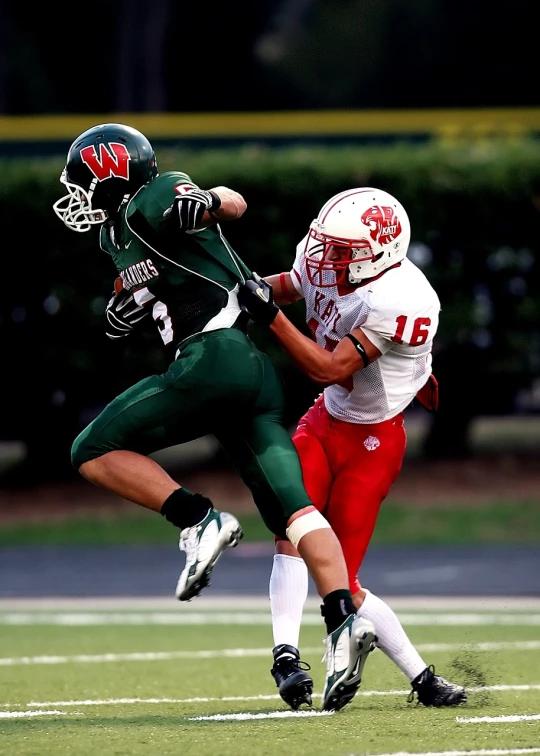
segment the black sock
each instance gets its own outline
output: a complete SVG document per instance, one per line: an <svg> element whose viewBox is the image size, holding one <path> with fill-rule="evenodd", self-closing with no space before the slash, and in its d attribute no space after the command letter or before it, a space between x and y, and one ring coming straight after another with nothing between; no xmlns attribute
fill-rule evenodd
<svg viewBox="0 0 540 756"><path fill-rule="evenodd" d="M193 493L183 487L174 491L165 501L162 506L161 511L162 516L174 525L181 529L191 527L202 521L213 507L212 502L207 498L198 493Z"/></svg>
<svg viewBox="0 0 540 756"><path fill-rule="evenodd" d="M332 592L326 595L323 600L323 605L321 605L321 613L324 618L328 634L337 629L345 620L349 615L357 613L349 590L341 589Z"/></svg>

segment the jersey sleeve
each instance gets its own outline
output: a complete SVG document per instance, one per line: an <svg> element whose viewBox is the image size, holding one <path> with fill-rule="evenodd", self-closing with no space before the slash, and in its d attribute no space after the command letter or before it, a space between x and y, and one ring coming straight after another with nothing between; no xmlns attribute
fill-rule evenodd
<svg viewBox="0 0 540 756"><path fill-rule="evenodd" d="M383 355L397 344L406 344L410 346L419 346L433 340L438 327L440 305L437 297L431 297L422 302L410 296L391 300L381 297L373 297L367 315L354 326L361 329Z"/></svg>
<svg viewBox="0 0 540 756"><path fill-rule="evenodd" d="M186 174L178 172L176 172L170 185L170 189L173 193L173 198L176 196L180 196L200 187Z"/></svg>
<svg viewBox="0 0 540 756"><path fill-rule="evenodd" d="M156 198L162 207L166 209L172 204L175 198L189 192L198 187L187 174L180 172L170 172L163 175L163 179L160 183L156 185Z"/></svg>
<svg viewBox="0 0 540 756"><path fill-rule="evenodd" d="M152 223L161 223L165 220L164 213L173 203L175 198L198 187L187 174L177 171L171 171L160 175L150 183L144 186L142 190L138 192L129 204L127 213L128 217L140 212Z"/></svg>
<svg viewBox="0 0 540 756"><path fill-rule="evenodd" d="M302 274L304 263L304 253L307 237L306 235L296 247L296 254L294 262L290 272L291 279L294 286L298 293L303 297L305 297L302 281L303 279Z"/></svg>

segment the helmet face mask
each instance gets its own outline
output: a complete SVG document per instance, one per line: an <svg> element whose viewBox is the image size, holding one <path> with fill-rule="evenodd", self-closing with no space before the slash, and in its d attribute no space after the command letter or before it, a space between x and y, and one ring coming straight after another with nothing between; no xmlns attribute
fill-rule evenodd
<svg viewBox="0 0 540 756"><path fill-rule="evenodd" d="M351 283L348 276L350 266L356 262L365 261L374 259L370 244L367 240L356 240L334 237L327 237L317 220L311 225L305 252L305 261L308 277L312 284L324 288L338 284ZM327 272L334 272L336 277L323 275ZM310 244L310 240L315 240L316 244Z"/></svg>
<svg viewBox="0 0 540 756"><path fill-rule="evenodd" d="M346 283L355 285L375 276L402 260L406 255L410 239L410 223L404 208L396 199L384 191L368 187L345 191L331 198L322 208L317 218L311 224L304 252L306 271L311 284L323 288Z"/></svg>
<svg viewBox="0 0 540 756"><path fill-rule="evenodd" d="M158 175L156 157L150 143L141 132L122 124L101 124L86 131L75 140L70 148L60 180L69 193L54 203L53 209L69 229L80 232L86 232L94 225L100 225L110 218L114 218L122 203Z"/></svg>
<svg viewBox="0 0 540 756"><path fill-rule="evenodd" d="M65 186L69 193L53 204L54 210L67 226L73 230L79 232L85 232L89 230L92 225L100 225L106 221L108 216L106 210L102 209L94 209L92 203L92 197L95 191L96 180L92 181L88 191L78 185L70 183L66 179L64 170L60 180Z"/></svg>

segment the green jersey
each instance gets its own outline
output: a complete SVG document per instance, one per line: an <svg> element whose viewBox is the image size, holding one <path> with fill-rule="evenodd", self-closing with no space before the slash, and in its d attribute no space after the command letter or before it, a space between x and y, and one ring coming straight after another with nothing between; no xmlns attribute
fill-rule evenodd
<svg viewBox="0 0 540 756"><path fill-rule="evenodd" d="M184 219L186 211L200 210L207 205L181 201L183 195L197 188L186 173L171 172L158 175L155 155L145 135L121 124L100 124L84 132L71 146L61 180L69 191L53 207L68 228L83 232L100 223L100 247L110 254L126 289L141 308L152 314L159 327L163 342L175 351L167 369L141 379L110 401L79 434L70 449L73 466L87 477L86 463L122 449L144 456L213 433L251 493L270 531L284 538L291 516L312 505L305 488L298 454L283 420L285 397L281 378L272 360L253 343L246 332L247 315L239 309L237 290L251 274L221 233L219 225L199 230L184 230L193 225L193 214ZM119 479L134 479L129 487L132 500L154 508L160 503L155 491L149 504L149 482L144 480L139 494L134 464L118 460L120 478L114 483L110 474L102 485L115 492L125 491L128 484L118 484ZM121 308L134 305L130 296L118 297L118 324L112 338L126 337L143 316L137 307L124 312L139 319L123 326Z"/></svg>
<svg viewBox="0 0 540 756"><path fill-rule="evenodd" d="M192 232L180 231L177 214L168 211L177 195L193 189L195 185L187 174L175 171L160 175L144 186L122 206L119 218L102 226L100 233L100 247L110 254L122 279L124 287L132 292L137 303L150 309L159 328L163 343L174 348L194 334L236 325L241 315L236 295L237 288L251 273L226 240L219 225Z"/></svg>

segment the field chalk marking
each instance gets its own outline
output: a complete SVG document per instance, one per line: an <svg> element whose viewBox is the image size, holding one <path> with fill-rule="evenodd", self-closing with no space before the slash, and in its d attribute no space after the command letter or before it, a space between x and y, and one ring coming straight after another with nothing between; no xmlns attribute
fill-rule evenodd
<svg viewBox="0 0 540 756"><path fill-rule="evenodd" d="M243 658L270 656L271 652L268 648L240 648L230 649L183 651L116 653L97 654L93 655L81 654L68 656L52 655L13 657L0 657L0 666L39 665L53 665L73 663L97 663L167 661L177 659L194 659ZM540 650L540 641L503 641L499 642L455 643L442 643L418 644L416 647L419 652L470 651L494 651L501 650L534 651ZM322 648L303 648L303 654L321 654Z"/></svg>
<svg viewBox="0 0 540 756"><path fill-rule="evenodd" d="M413 752L396 752L388 754L378 754L375 756L523 756L540 753L540 748L532 747L534 748L502 749L459 750L436 752L415 753ZM355 754L351 754L348 756L355 756Z"/></svg>
<svg viewBox="0 0 540 756"><path fill-rule="evenodd" d="M31 701L23 705L29 707L76 706L92 706L138 704L190 704L207 703L267 701L280 700L279 694L262 694L264 695L242 696L208 697L177 698L140 698L130 697L99 699L65 700L59 701ZM540 690L540 683L538 684L506 685L502 684L489 686L467 687L467 692L519 692L535 690ZM411 690L360 690L356 695L361 697L384 696L406 696ZM0 707L10 707L24 704L2 703ZM313 698L321 698L321 694L313 692Z"/></svg>
<svg viewBox="0 0 540 756"><path fill-rule="evenodd" d="M514 723L519 722L540 720L540 714L536 714L534 715L512 715L490 716L474 717L470 718L460 717L456 717L456 722L461 723Z"/></svg>
<svg viewBox="0 0 540 756"><path fill-rule="evenodd" d="M65 711L53 710L30 710L28 711L12 711L0 712L0 719L19 718L42 716L55 716L66 715L69 713Z"/></svg>
<svg viewBox="0 0 540 756"><path fill-rule="evenodd" d="M189 717L188 721L238 721L253 720L274 719L295 718L304 717L327 716L333 715L335 711L277 711L268 713L248 713L220 714L205 716Z"/></svg>
<svg viewBox="0 0 540 756"><path fill-rule="evenodd" d="M211 613L186 611L150 612L25 612L0 612L0 625L18 626L33 625L72 626L95 626L118 625L134 626L171 625L194 626L207 625L210 619L213 625L228 625L265 626L271 624L271 615L267 612L215 612ZM540 613L499 612L495 613L428 613L397 612L402 625L412 626L540 626ZM304 612L303 625L318 626L323 622L320 613Z"/></svg>

